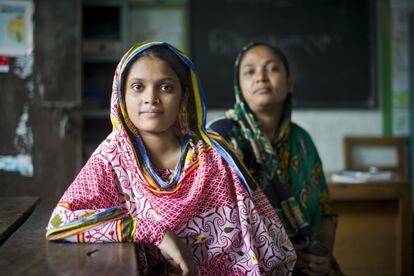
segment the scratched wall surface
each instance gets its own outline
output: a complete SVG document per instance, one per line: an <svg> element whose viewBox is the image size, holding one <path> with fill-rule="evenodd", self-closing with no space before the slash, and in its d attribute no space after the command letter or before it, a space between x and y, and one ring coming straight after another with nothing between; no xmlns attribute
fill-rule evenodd
<svg viewBox="0 0 414 276"><path fill-rule="evenodd" d="M1 118L0 131L0 196L9 195L38 195L43 198L57 199L73 179L80 168L81 160L81 116L79 107L81 96L80 88L81 74L80 52L81 34L81 0L50 1L42 0L34 0L33 24L34 49L31 54L10 59L10 70L6 73L0 73L0 114Z"/></svg>

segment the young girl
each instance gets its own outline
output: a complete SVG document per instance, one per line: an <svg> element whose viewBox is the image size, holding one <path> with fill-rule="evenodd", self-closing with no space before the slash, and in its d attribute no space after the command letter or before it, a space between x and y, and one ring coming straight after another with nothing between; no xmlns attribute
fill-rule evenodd
<svg viewBox="0 0 414 276"><path fill-rule="evenodd" d="M147 251L140 247L139 255L152 255L139 260L147 260L146 264L138 264L141 268L156 264L163 258L176 267L185 275L199 274L204 275L258 275L262 273L285 275L292 272L296 257L294 250L282 225L265 196L248 174L241 169L223 142L218 137L204 131L206 111L201 87L193 64L183 53L166 43L153 42L136 45L127 52L118 65L114 78L111 105L112 132L100 145L63 196L53 212L47 228L47 239L74 242L133 242L146 245ZM157 246L163 257L158 254Z"/></svg>
<svg viewBox="0 0 414 276"><path fill-rule="evenodd" d="M269 199L283 223L296 248L298 256L295 275L315 275L342 274L332 255L336 225L336 218L324 176L321 162L317 150L308 133L302 128L291 121L291 96L293 89L293 80L286 56L278 49L262 43L252 43L243 48L236 61L235 72L235 92L236 102L234 108L225 113L225 118L221 118L211 123L210 128L216 131L231 144Z"/></svg>

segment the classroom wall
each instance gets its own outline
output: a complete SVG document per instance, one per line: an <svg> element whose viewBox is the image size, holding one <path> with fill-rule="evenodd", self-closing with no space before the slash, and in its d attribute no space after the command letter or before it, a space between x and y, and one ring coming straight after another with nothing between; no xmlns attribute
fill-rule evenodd
<svg viewBox="0 0 414 276"><path fill-rule="evenodd" d="M72 180L75 173L80 169L81 157L81 132L80 109L76 107L80 100L80 75L81 23L79 19L81 12L81 0L46 1L40 0L32 0L34 10L32 22L28 20L33 27L33 50L25 55L13 56L14 53L9 53L10 67L0 72L0 115L2 119L0 126L0 196L40 196L42 200L49 199L57 200Z"/></svg>

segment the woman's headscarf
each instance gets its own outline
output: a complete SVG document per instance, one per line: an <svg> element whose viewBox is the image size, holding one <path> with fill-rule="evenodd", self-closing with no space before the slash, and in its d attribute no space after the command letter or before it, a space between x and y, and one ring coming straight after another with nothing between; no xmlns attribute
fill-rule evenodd
<svg viewBox="0 0 414 276"><path fill-rule="evenodd" d="M291 96L289 95L285 101L282 115L279 127L275 136L268 139L264 134L258 123L258 121L245 100L241 91L239 75L240 69L240 63L247 52L254 47L259 46L265 46L272 50L281 60L289 76L289 66L286 58L281 51L267 44L261 43L248 43L241 51L236 58L234 70L234 83L235 103L233 108L226 112L225 116L228 118L238 122L238 127L232 130L238 132L236 136L243 137L249 144L254 154L254 158L260 169L259 179L256 179L260 187L265 191L272 191L267 193L280 218L281 218L288 233L294 242L299 243L307 243L314 239L314 234L307 219L303 214L297 200L289 191L290 182L289 171L289 164L291 156L290 148L291 110Z"/></svg>
<svg viewBox="0 0 414 276"><path fill-rule="evenodd" d="M251 177L245 172L241 172L240 168L242 164L232 156L230 151L226 149L226 146L220 138L206 131L206 105L203 90L194 65L191 61L185 54L168 43L162 42L148 42L135 45L125 54L119 63L116 70L113 83L111 103L111 120L114 131L121 131L126 130L132 139L131 143L136 145L136 149L140 152L135 154L144 177L150 184L154 192L168 193L176 190L178 181L182 173L187 169L183 167L186 158L192 158L186 154L187 147L191 137L202 140L207 144L215 149L230 165L235 170L248 192L251 193L252 183L245 177ZM181 124L189 125L191 134L187 134L184 138L180 159L174 176L167 183L154 171L139 132L128 118L124 101L123 88L122 86L124 78L126 78L125 71L129 64L140 54L153 47L164 47L172 52L188 67L191 77L192 87L188 90L190 94L187 109L189 122L181 122Z"/></svg>
<svg viewBox="0 0 414 276"><path fill-rule="evenodd" d="M257 162L261 164L262 168L266 173L266 176L270 178L274 176L277 167L275 164L275 157L276 153L274 148L272 145L272 141L276 141L279 143L289 143L288 136L291 123L291 97L289 96L285 101L283 114L279 128L275 137L272 137L270 142L265 136L256 119L245 100L241 92L239 75L240 69L240 64L245 54L254 47L259 46L264 46L274 50L272 46L262 43L249 43L241 50L236 59L234 67L234 84L235 102L231 116L244 122L242 132L243 136L250 141ZM289 76L289 66L286 58L281 58L286 70ZM276 50L279 57L284 57L279 50ZM289 156L287 156L286 161Z"/></svg>

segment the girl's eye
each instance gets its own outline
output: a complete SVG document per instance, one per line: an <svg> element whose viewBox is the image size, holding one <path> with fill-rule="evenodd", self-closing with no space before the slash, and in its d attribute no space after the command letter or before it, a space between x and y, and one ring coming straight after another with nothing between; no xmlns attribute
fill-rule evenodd
<svg viewBox="0 0 414 276"><path fill-rule="evenodd" d="M133 90L137 92L139 92L143 90L144 88L145 87L141 84L139 83L135 83L131 86L132 90Z"/></svg>
<svg viewBox="0 0 414 276"><path fill-rule="evenodd" d="M162 92L166 92L167 93L172 92L173 88L174 87L170 84L164 83L165 84L161 84L160 89Z"/></svg>

